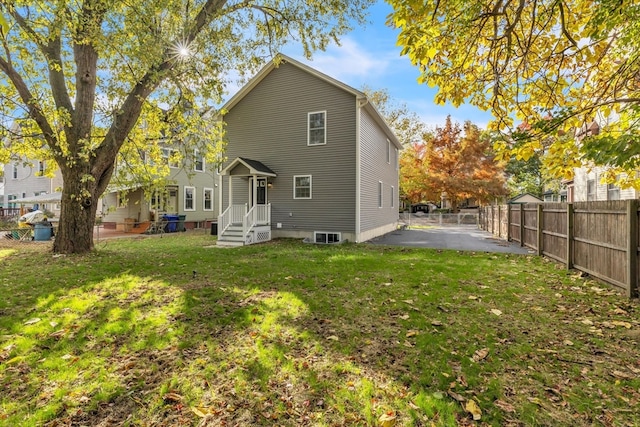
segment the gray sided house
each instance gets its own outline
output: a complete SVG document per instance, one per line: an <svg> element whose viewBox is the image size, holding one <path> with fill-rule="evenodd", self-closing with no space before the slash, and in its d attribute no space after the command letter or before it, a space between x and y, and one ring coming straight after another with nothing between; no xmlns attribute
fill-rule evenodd
<svg viewBox="0 0 640 427"><path fill-rule="evenodd" d="M260 242L277 237L304 238L317 243L331 243L341 241L362 242L394 230L398 220L398 153L402 146L365 94L284 55L269 63L223 107L227 142L226 160L221 173L220 205L223 211L218 220L219 244L238 245Z"/></svg>
<svg viewBox="0 0 640 427"><path fill-rule="evenodd" d="M4 201L3 208L15 209L24 208L34 208L48 211L58 217L60 213L60 207L59 203L46 202L42 203L18 203L13 200L17 200L55 193L62 187L62 177L57 169L53 178L47 177L45 174L46 165L44 161L31 160L23 158L18 161L14 161L4 165Z"/></svg>
<svg viewBox="0 0 640 427"><path fill-rule="evenodd" d="M112 182L103 196L101 202L102 221L105 227L120 229L124 231L142 232L151 230L151 224L159 222L167 215L184 217L184 228L188 229L202 227L207 227L208 223L215 221L219 213L218 174L216 166L207 164L204 158L195 154L194 159L181 164L173 164L169 163L170 149L166 149L166 159L170 168L170 175L167 179L170 183L162 190L149 194L139 187L120 186L116 183Z"/></svg>

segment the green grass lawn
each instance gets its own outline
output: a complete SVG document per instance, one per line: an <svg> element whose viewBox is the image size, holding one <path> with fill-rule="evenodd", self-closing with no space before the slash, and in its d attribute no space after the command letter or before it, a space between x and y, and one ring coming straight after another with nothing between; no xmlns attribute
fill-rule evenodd
<svg viewBox="0 0 640 427"><path fill-rule="evenodd" d="M213 249L211 236L182 234L178 236L107 241L89 256L55 256L35 244L0 250L0 426L124 425L137 426L301 426L377 425L608 426L640 425L640 313L638 302L625 299L603 286L538 257L357 245L315 246L287 240L235 249Z"/></svg>

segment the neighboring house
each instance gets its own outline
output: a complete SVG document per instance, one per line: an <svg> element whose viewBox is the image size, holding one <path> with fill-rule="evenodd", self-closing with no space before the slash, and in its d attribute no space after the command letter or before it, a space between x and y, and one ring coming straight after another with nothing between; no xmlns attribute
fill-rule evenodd
<svg viewBox="0 0 640 427"><path fill-rule="evenodd" d="M640 191L632 188L622 189L615 184L609 184L603 183L601 178L606 169L602 167L584 167L574 169L574 178L565 182L567 190L567 202L597 201L636 199L640 197ZM592 122L591 124L578 132L578 139L588 135L598 135L600 128L596 122Z"/></svg>
<svg viewBox="0 0 640 427"><path fill-rule="evenodd" d="M539 203L543 202L543 200L536 196L529 193L524 193L514 197L507 202L509 204L518 204L535 203Z"/></svg>
<svg viewBox="0 0 640 427"><path fill-rule="evenodd" d="M143 223L160 220L164 215L174 215L183 216L184 228L192 228L207 227L211 222L216 220L220 211L218 204L219 196L218 179L218 172L216 166L207 164L204 158L196 152L183 164L174 164L170 161L171 149L166 148L162 151L170 169L170 174L167 179L170 184L160 191L156 191L150 194L139 187L119 188L113 182L102 197L102 222L107 228L121 227L127 231L132 223Z"/></svg>
<svg viewBox="0 0 640 427"><path fill-rule="evenodd" d="M363 93L284 55L267 64L256 76L223 106L227 143L226 160L222 169L220 203L223 211L218 220L219 244L249 244L268 240L274 237L302 238L319 243L332 243L342 241L362 242L396 229L399 215L398 154L401 144Z"/></svg>
<svg viewBox="0 0 640 427"><path fill-rule="evenodd" d="M53 178L45 176L46 165L44 161L31 161L25 158L4 165L4 208L21 208L19 204L12 202L13 200L54 193L62 186L62 179L59 173L56 173ZM60 203L39 203L26 203L24 207L50 211L57 218L60 212Z"/></svg>
<svg viewBox="0 0 640 427"><path fill-rule="evenodd" d="M588 168L585 167L574 170L574 176L572 180L567 182L568 202L593 201L619 200L632 199L640 198L640 191L632 188L622 189L615 184L610 184L602 183L601 177L605 169L601 167L596 167Z"/></svg>

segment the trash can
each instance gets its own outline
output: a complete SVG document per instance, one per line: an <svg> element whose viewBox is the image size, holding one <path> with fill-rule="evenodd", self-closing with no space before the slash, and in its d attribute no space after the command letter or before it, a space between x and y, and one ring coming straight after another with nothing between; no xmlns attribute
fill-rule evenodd
<svg viewBox="0 0 640 427"><path fill-rule="evenodd" d="M177 230L177 224L179 219L179 215L172 215L166 214L162 216L164 220L168 221L166 228L166 232L176 232Z"/></svg>
<svg viewBox="0 0 640 427"><path fill-rule="evenodd" d="M185 225L186 215L178 215L177 231L186 231Z"/></svg>
<svg viewBox="0 0 640 427"><path fill-rule="evenodd" d="M39 223L35 223L34 228L34 241L47 241L51 239L52 235L52 228L50 224Z"/></svg>
<svg viewBox="0 0 640 427"><path fill-rule="evenodd" d="M212 222L211 225L211 235L216 236L218 235L218 226L217 222Z"/></svg>

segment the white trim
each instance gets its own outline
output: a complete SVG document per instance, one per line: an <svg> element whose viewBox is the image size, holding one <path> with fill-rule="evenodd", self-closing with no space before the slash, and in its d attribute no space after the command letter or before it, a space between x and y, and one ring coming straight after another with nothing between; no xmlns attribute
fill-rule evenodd
<svg viewBox="0 0 640 427"><path fill-rule="evenodd" d="M183 210L186 211L195 211L196 209L196 187L190 186L184 186L183 191ZM187 208L187 192L188 188L192 190L192 206L191 208Z"/></svg>
<svg viewBox="0 0 640 427"><path fill-rule="evenodd" d="M389 207L394 208L395 206L395 190L394 186L390 186L391 190L391 206Z"/></svg>
<svg viewBox="0 0 640 427"><path fill-rule="evenodd" d="M355 204L356 202L355 211L355 242L360 243L361 217L361 177L362 173L361 168L361 118L362 110L361 101L356 97L356 153L355 157L356 165L356 191Z"/></svg>
<svg viewBox="0 0 640 427"><path fill-rule="evenodd" d="M204 155L199 155L199 151L198 149L194 149L194 153L193 170L197 172L205 172L206 168L206 164ZM202 169L197 169L198 157L201 157Z"/></svg>
<svg viewBox="0 0 640 427"><path fill-rule="evenodd" d="M387 164L390 164L391 162L391 143L389 139L387 137L386 141L387 143L386 158Z"/></svg>
<svg viewBox="0 0 640 427"><path fill-rule="evenodd" d="M312 199L312 175L294 175L293 178L293 199L295 200L299 200ZM309 180L309 197L296 197L296 178L303 178L308 176Z"/></svg>
<svg viewBox="0 0 640 427"><path fill-rule="evenodd" d="M341 232L329 231L314 231L313 234L313 243L336 243L342 241L342 239ZM319 234L325 234L327 239L326 238L327 241L323 242L317 242L317 235ZM328 242L328 237L329 234L337 235L338 240L334 242Z"/></svg>
<svg viewBox="0 0 640 427"><path fill-rule="evenodd" d="M215 192L214 194L214 189L209 187L205 187L204 189L203 187L203 203L202 208L203 206L203 211L213 211L215 203L214 202L214 198ZM206 208L206 193L208 192L212 193L209 199L211 206L210 208Z"/></svg>
<svg viewBox="0 0 640 427"><path fill-rule="evenodd" d="M327 110L321 111L313 111L307 113L307 146L319 146L327 144ZM312 114L323 114L323 143L311 143L311 122L310 122ZM315 128L312 130L317 130L321 128Z"/></svg>
<svg viewBox="0 0 640 427"><path fill-rule="evenodd" d="M382 208L384 204L383 201L383 185L382 181L378 181L378 208Z"/></svg>

